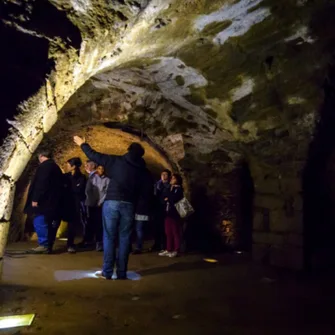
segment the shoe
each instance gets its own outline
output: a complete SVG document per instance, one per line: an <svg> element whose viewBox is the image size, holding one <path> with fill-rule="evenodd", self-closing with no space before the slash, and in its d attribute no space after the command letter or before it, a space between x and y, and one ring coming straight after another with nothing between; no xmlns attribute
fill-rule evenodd
<svg viewBox="0 0 335 335"><path fill-rule="evenodd" d="M95 271L95 276L98 278L102 279L111 280L112 278L112 276L107 276L102 272L104 271L97 271L96 273Z"/></svg>
<svg viewBox="0 0 335 335"><path fill-rule="evenodd" d="M167 256L171 258L174 258L178 256L178 254L175 250L174 252L170 252Z"/></svg>
<svg viewBox="0 0 335 335"><path fill-rule="evenodd" d="M128 278L126 277L117 277L116 280L128 280Z"/></svg>
<svg viewBox="0 0 335 335"><path fill-rule="evenodd" d="M32 251L30 252L35 253L42 253L40 254L44 253L48 253L49 251L50 250L46 247L42 246L39 246L30 250Z"/></svg>
<svg viewBox="0 0 335 335"><path fill-rule="evenodd" d="M102 252L103 250L103 246L102 242L97 242L96 245L96 251L98 252Z"/></svg>
<svg viewBox="0 0 335 335"><path fill-rule="evenodd" d="M167 251L167 250L163 250L157 255L162 256L169 256L170 252Z"/></svg>
<svg viewBox="0 0 335 335"><path fill-rule="evenodd" d="M71 254L72 254L76 253L76 249L73 247L68 247L67 252Z"/></svg>
<svg viewBox="0 0 335 335"><path fill-rule="evenodd" d="M142 251L138 249L135 249L132 253L133 255L137 255L142 254Z"/></svg>

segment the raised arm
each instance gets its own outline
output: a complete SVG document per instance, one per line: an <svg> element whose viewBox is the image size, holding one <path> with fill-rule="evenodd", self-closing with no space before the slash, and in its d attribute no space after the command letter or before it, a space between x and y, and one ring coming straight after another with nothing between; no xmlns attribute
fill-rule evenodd
<svg viewBox="0 0 335 335"><path fill-rule="evenodd" d="M106 164L112 164L116 157L116 156L104 154L98 152L91 148L89 144L86 143L85 139L78 136L74 136L74 142L79 146L80 146L82 150L88 158L96 163L105 167L108 165Z"/></svg>

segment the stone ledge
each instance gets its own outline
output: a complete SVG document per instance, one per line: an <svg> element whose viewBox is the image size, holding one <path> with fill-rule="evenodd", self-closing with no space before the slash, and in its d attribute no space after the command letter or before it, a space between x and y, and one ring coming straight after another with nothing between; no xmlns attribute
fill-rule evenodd
<svg viewBox="0 0 335 335"><path fill-rule="evenodd" d="M8 180L7 180L3 178L1 179L0 180L0 220L4 220L7 221L10 219L13 207L14 198L15 194L15 185Z"/></svg>
<svg viewBox="0 0 335 335"><path fill-rule="evenodd" d="M54 124L55 124L58 118L58 115L57 110L55 106L50 106L43 116L42 125L43 123L43 129L45 133L49 132Z"/></svg>
<svg viewBox="0 0 335 335"><path fill-rule="evenodd" d="M17 181L21 175L30 159L32 155L30 151L28 149L26 145L22 140L21 138L17 137L17 139L15 142L15 148L11 155L5 163L4 172L5 175L14 181Z"/></svg>
<svg viewBox="0 0 335 335"><path fill-rule="evenodd" d="M0 259L2 259L4 255L6 246L7 244L7 238L9 230L10 224L10 222L0 222Z"/></svg>

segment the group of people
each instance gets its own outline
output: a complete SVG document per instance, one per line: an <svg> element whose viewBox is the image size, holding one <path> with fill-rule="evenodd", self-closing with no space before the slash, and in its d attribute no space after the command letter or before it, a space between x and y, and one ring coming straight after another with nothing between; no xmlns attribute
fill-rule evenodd
<svg viewBox="0 0 335 335"><path fill-rule="evenodd" d="M135 142L130 145L126 154L121 156L104 154L93 150L83 137L75 136L74 141L82 150L88 158L85 167L88 177L81 172L82 161L77 157L68 160L66 166L67 170L65 174L52 158L51 153L47 150L38 151L39 166L29 188L25 212L33 215L33 221L39 244L32 252L39 253L52 253L57 231L62 220L68 222L68 230L67 249L69 253L75 253L77 248L84 248L95 243L96 251L103 251L103 266L99 276L111 280L115 266L117 279L127 279L128 258L131 251L131 235L134 227L136 234L136 247L132 254L141 254L143 246L143 232L147 222L153 217L155 236L155 242L151 250L157 250L160 256L176 257L180 252L182 233L182 226L180 217L175 205L184 197L181 176L177 174L173 174L168 170L163 171L160 180L155 184L143 158L145 151L140 144ZM83 241L76 246L74 243L77 226L83 226Z"/></svg>

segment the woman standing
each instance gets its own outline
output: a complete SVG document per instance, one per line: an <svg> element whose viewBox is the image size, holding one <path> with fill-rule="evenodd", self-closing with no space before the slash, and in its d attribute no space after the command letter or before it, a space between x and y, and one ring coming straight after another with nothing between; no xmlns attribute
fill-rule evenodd
<svg viewBox="0 0 335 335"><path fill-rule="evenodd" d="M184 196L182 184L183 182L182 177L178 174L173 174L170 182L171 186L166 198L165 197L166 205L165 230L167 241L167 249L158 254L161 256L175 257L179 255L181 245L182 231L182 225L180 216L178 212L175 207L175 204L179 202Z"/></svg>
<svg viewBox="0 0 335 335"><path fill-rule="evenodd" d="M66 164L66 168L67 172L64 176L65 180L65 199L63 220L68 222L68 232L67 249L69 253L75 253L76 251L74 242L76 230L77 225L81 225L85 230L87 220L86 216L85 203L85 197L86 178L84 174L79 170L82 165L81 158L75 157L68 160Z"/></svg>

